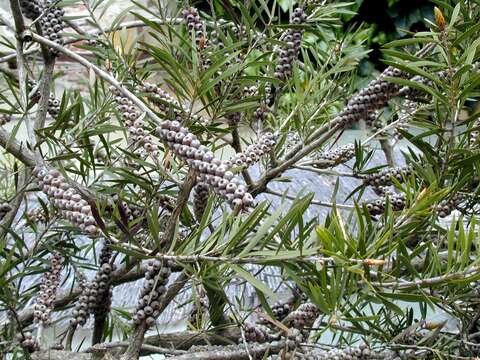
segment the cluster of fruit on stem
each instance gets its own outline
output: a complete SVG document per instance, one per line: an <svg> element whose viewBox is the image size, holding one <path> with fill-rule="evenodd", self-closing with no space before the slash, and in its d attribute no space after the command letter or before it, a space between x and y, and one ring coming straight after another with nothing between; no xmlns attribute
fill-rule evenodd
<svg viewBox="0 0 480 360"><path fill-rule="evenodd" d="M178 121L182 123L186 120L190 120L203 126L207 126L210 122L207 118L197 114L193 114L189 106L185 104L182 104L175 99L167 92L155 84L145 83L136 87L138 91L146 94L151 101L159 108L166 117L170 117L170 112L172 112L174 116L174 120Z"/></svg>
<svg viewBox="0 0 480 360"><path fill-rule="evenodd" d="M27 351L27 352L32 353L40 349L40 347L37 341L33 336L31 332L25 332L22 337L21 335L20 337L20 341L21 347Z"/></svg>
<svg viewBox="0 0 480 360"><path fill-rule="evenodd" d="M166 288L171 272L172 263L168 261L150 260L145 274L145 278L133 319L134 324L138 325L145 322L148 327L154 325L156 319L160 313L160 297L166 292Z"/></svg>
<svg viewBox="0 0 480 360"><path fill-rule="evenodd" d="M47 106L47 111L50 116L55 119L58 115L60 112L60 100L59 100L52 95L51 95L48 101Z"/></svg>
<svg viewBox="0 0 480 360"><path fill-rule="evenodd" d="M389 66L379 77L373 80L364 88L349 100L345 109L338 114L334 120L346 128L361 120L365 120L375 111L384 107L390 99L398 95L402 86L389 82L386 77L406 78L408 75L400 70Z"/></svg>
<svg viewBox="0 0 480 360"><path fill-rule="evenodd" d="M65 26L63 19L65 12L64 10L56 6L55 7L56 1L54 0L46 0L42 9L43 13L39 23L41 27L42 33L45 37L59 45L63 45L63 40L60 34L63 30ZM51 49L52 53L56 54L56 50Z"/></svg>
<svg viewBox="0 0 480 360"><path fill-rule="evenodd" d="M404 193L393 193L387 191L385 197L379 198L374 200L368 201L364 203L366 208L370 215L375 216L383 214L386 210L388 201L390 202L394 211L399 211L403 210L406 204L406 197Z"/></svg>
<svg viewBox="0 0 480 360"><path fill-rule="evenodd" d="M11 116L6 114L0 114L0 126L2 126L10 122L11 120Z"/></svg>
<svg viewBox="0 0 480 360"><path fill-rule="evenodd" d="M412 173L412 166L405 166L403 167L385 168L377 172L368 174L364 177L363 181L365 185L376 187L389 186L394 184L394 179L399 182L405 181Z"/></svg>
<svg viewBox="0 0 480 360"><path fill-rule="evenodd" d="M50 259L50 266L48 271L44 272L40 286L40 289L34 309L34 321L37 322L49 323L51 319L50 314L51 313L56 296L56 294L60 279L60 274L62 267L62 258L60 254L54 251Z"/></svg>
<svg viewBox="0 0 480 360"><path fill-rule="evenodd" d="M117 105L117 109L119 112L123 121L129 132L131 140L135 147L134 154L142 158L144 158L150 154L155 158L159 156L159 149L157 144L153 141L153 137L149 133L145 121L141 119L140 113L132 101L122 95L118 89L111 85L110 90L114 96L114 99Z"/></svg>
<svg viewBox="0 0 480 360"><path fill-rule="evenodd" d="M193 192L193 197L194 215L199 223L202 218L204 213L207 205L209 194L209 185L205 183L201 182L194 187Z"/></svg>
<svg viewBox="0 0 480 360"><path fill-rule="evenodd" d="M82 199L82 197L65 179L58 170L54 169L49 171L43 166L36 166L33 171L33 175L38 179L38 185L48 197L53 206L58 208L60 215L77 226L83 231L92 236L98 235L99 229L93 216L91 207L86 200Z"/></svg>
<svg viewBox="0 0 480 360"><path fill-rule="evenodd" d="M40 0L22 0L19 2L21 10L24 16L29 19L34 20L39 17L43 10L44 6L43 7L43 2Z"/></svg>
<svg viewBox="0 0 480 360"><path fill-rule="evenodd" d="M198 181L210 185L213 190L219 195L225 199L234 207L245 209L249 207L253 204L253 197L246 190L245 186L241 184L234 178L234 174L228 170L224 163L215 157L213 153L207 147L203 146L194 134L190 133L188 129L181 126L179 122L166 120L156 129L156 133L159 138L166 143L173 152L182 159L186 161L189 167L195 169L198 173Z"/></svg>
<svg viewBox="0 0 480 360"><path fill-rule="evenodd" d="M330 162L329 167L334 166L345 163L352 159L355 155L355 148L354 144L347 144L332 150L323 151L319 153L312 156L315 161L326 161ZM315 167L326 167L322 164L315 163L311 164Z"/></svg>
<svg viewBox="0 0 480 360"><path fill-rule="evenodd" d="M259 137L258 141L248 146L241 152L234 154L229 160L225 161L225 165L229 168L236 167L248 167L259 161L263 155L270 153L276 144L277 140L277 136L270 132L266 132Z"/></svg>
<svg viewBox="0 0 480 360"><path fill-rule="evenodd" d="M293 63L298 57L300 51L303 29L294 28L286 31L283 35L283 41L285 42L285 46L280 47L277 49L278 63L275 68L275 77L281 80L285 80L291 77L293 68ZM306 14L302 8L296 8L293 12L290 23L294 25L299 25L305 22L307 18Z"/></svg>
<svg viewBox="0 0 480 360"><path fill-rule="evenodd" d="M70 323L73 326L79 325L84 326L90 314L103 317L110 311L112 293L111 278L112 273L116 268L115 264L109 264L113 253L107 241L101 251L99 257L99 268L92 282L88 282L83 278L80 284L82 291L73 311Z"/></svg>

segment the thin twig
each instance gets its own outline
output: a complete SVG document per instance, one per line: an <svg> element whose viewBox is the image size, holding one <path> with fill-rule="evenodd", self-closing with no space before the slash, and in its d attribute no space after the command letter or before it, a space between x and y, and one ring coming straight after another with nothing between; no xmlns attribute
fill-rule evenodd
<svg viewBox="0 0 480 360"><path fill-rule="evenodd" d="M313 200L309 203L316 205L326 207L331 207L329 208L336 207L342 209L350 209L348 210L354 209L354 205L340 204L336 204L328 202L325 202L317 200ZM290 195L287 193L283 193L272 190L267 188L266 193L274 195L281 197L284 197L288 199L295 200L299 198L299 196L294 196Z"/></svg>
<svg viewBox="0 0 480 360"><path fill-rule="evenodd" d="M480 273L480 266L475 266L465 270L449 274L428 278L412 281L406 281L404 280L400 281L388 282L375 282L369 283L373 286L386 288L405 289L419 287L427 287L446 283L451 281L460 280L464 280L465 278L473 276Z"/></svg>

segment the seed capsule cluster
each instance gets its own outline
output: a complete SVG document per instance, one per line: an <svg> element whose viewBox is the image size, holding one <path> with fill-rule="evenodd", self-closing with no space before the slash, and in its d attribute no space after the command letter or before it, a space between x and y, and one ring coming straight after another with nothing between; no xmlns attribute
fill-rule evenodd
<svg viewBox="0 0 480 360"><path fill-rule="evenodd" d="M372 186L372 190L374 191L376 195L385 197L389 190L389 187L387 186Z"/></svg>
<svg viewBox="0 0 480 360"><path fill-rule="evenodd" d="M285 143L285 151L288 152L293 148L299 143L304 140L296 133L294 132L288 132L286 136Z"/></svg>
<svg viewBox="0 0 480 360"><path fill-rule="evenodd" d="M73 326L79 325L84 326L90 314L94 314L96 316L106 316L110 310L112 293L111 278L112 272L116 269L115 265L109 263L111 258L112 252L107 242L102 249L99 256L99 268L94 278L90 283L84 279L79 283L82 290L81 296L79 298L72 313L73 317L70 322Z"/></svg>
<svg viewBox="0 0 480 360"><path fill-rule="evenodd" d="M73 317L70 321L71 326L81 325L81 326L85 325L90 313L89 311L90 295L90 290L93 290L92 295L92 300L96 299L96 289L93 288L90 283L87 282L85 278L80 281L80 286L82 290L81 294L78 300L72 313Z"/></svg>
<svg viewBox="0 0 480 360"><path fill-rule="evenodd" d="M298 355L298 351L300 347L300 344L304 341L304 337L301 331L295 328L290 328L286 334L285 339L285 348L280 351L279 355L281 359L299 359L297 355Z"/></svg>
<svg viewBox="0 0 480 360"><path fill-rule="evenodd" d="M254 122L256 122L263 123L266 119L270 111L266 104L261 104L253 113L253 118Z"/></svg>
<svg viewBox="0 0 480 360"><path fill-rule="evenodd" d="M313 324L319 313L319 309L314 304L310 303L305 303L300 305L297 309L289 314L286 319L287 323L292 327L298 329L302 329L305 327L311 327Z"/></svg>
<svg viewBox="0 0 480 360"><path fill-rule="evenodd" d="M266 132L259 137L258 142L250 145L242 152L237 153L227 161L225 161L225 165L229 168L233 166L243 166L247 167L259 161L262 156L269 153L273 148L276 144L277 137L271 132Z"/></svg>
<svg viewBox="0 0 480 360"><path fill-rule="evenodd" d="M385 197L370 201L366 202L365 205L369 213L373 216L380 215L384 213L387 205L387 200L385 195ZM387 196L389 197L392 207L394 211L399 211L404 209L406 202L406 197L404 193L393 193L387 192Z"/></svg>
<svg viewBox="0 0 480 360"><path fill-rule="evenodd" d="M5 215L11 210L12 210L12 208L10 204L6 202L0 204L0 220L2 220Z"/></svg>
<svg viewBox="0 0 480 360"><path fill-rule="evenodd" d="M98 235L99 231L92 213L91 208L87 201L83 200L80 194L66 182L64 178L59 171L53 169L49 171L44 167L36 166L33 171L33 175L38 179L40 188L46 194L53 205L58 208L61 216L76 225L83 231L92 236Z"/></svg>
<svg viewBox="0 0 480 360"><path fill-rule="evenodd" d="M28 332L25 332L22 340L21 343L22 348L31 353L36 351L40 349L38 342L33 337L32 333Z"/></svg>
<svg viewBox="0 0 480 360"><path fill-rule="evenodd" d="M402 107L399 112L398 122L393 129L393 133L396 139L399 140L403 138L403 136L399 130L407 130L409 126L408 124L411 119L415 113L418 109L418 104L412 100L407 100L403 101Z"/></svg>
<svg viewBox="0 0 480 360"><path fill-rule="evenodd" d="M205 25L200 17L197 9L193 7L189 7L182 11L183 18L185 21L187 27L189 39L194 38L197 46L199 57L200 63L203 69L203 70L207 70L212 64L211 57L212 53L209 40L207 37L205 29Z"/></svg>
<svg viewBox="0 0 480 360"><path fill-rule="evenodd" d="M281 80L287 80L292 74L293 62L297 59L301 46L301 42L303 31L302 29L290 29L285 32L283 39L287 46L277 49L277 54L279 58L279 61L275 68L274 76ZM296 8L293 13L290 23L296 25L304 23L307 18L306 14L302 8Z"/></svg>
<svg viewBox="0 0 480 360"><path fill-rule="evenodd" d="M243 89L243 98L246 98L256 96L258 95L258 87L257 85L253 85L251 86L245 86Z"/></svg>
<svg viewBox="0 0 480 360"><path fill-rule="evenodd" d="M271 307L272 312L275 319L279 321L281 321L287 317L293 309L293 305L295 301L295 296L291 296L284 300L275 302ZM258 321L259 324L270 326L271 324L269 321L261 317Z"/></svg>
<svg viewBox="0 0 480 360"><path fill-rule="evenodd" d="M112 272L116 270L116 266L109 263L112 255L112 251L107 242L101 252L99 258L100 267L91 285L89 300L89 310L96 316L105 316L109 313L110 309L113 289L111 285L112 276ZM92 289L96 289L96 302L91 301Z"/></svg>
<svg viewBox="0 0 480 360"><path fill-rule="evenodd" d="M60 101L53 96L51 95L48 101L47 110L48 114L54 118L56 118L58 115L60 111Z"/></svg>
<svg viewBox="0 0 480 360"><path fill-rule="evenodd" d="M225 354L225 359L231 359L238 358L238 356L234 356L234 353L241 351L245 351L245 344L230 344L228 345L194 345L189 348L188 353L197 355L198 353L215 352L221 352L221 354ZM272 347L278 348L281 344L277 341L271 342ZM255 344L250 344L249 349L255 349ZM256 356L255 359L259 359ZM290 359L289 357L285 359ZM194 358L192 355L192 359Z"/></svg>
<svg viewBox="0 0 480 360"><path fill-rule="evenodd" d="M131 141L136 145L136 148L134 154L144 159L149 153L156 158L159 154L159 150L158 145L153 142L153 137L148 132L145 121L140 118L140 113L132 101L122 95L118 89L112 86L108 89L114 94L114 99L117 105L117 109L121 115L123 121L129 132Z"/></svg>
<svg viewBox="0 0 480 360"><path fill-rule="evenodd" d="M21 10L24 16L29 19L34 20L38 17L39 17L43 10L43 7L41 1L37 0L21 0L20 3Z"/></svg>
<svg viewBox="0 0 480 360"><path fill-rule="evenodd" d="M400 70L390 67L388 67L378 78L372 81L349 100L345 109L336 117L336 121L343 126L349 126L358 121L367 118L369 114L384 107L390 99L398 94L400 90L400 86L396 84L388 82L384 77L406 77L407 75Z"/></svg>
<svg viewBox="0 0 480 360"><path fill-rule="evenodd" d="M416 102L423 102L427 101L431 96L424 91L418 88L408 87L404 87L400 90L399 95ZM434 87L434 83L432 80L419 75L418 75L411 78L411 81L424 85L427 87L432 88ZM448 71L440 71L435 74L441 81L446 80L448 76Z"/></svg>
<svg viewBox="0 0 480 360"><path fill-rule="evenodd" d="M288 316L292 310L292 304L289 300L289 302L278 302L276 303L271 307L273 315L274 315L275 319L280 320L282 320Z"/></svg>
<svg viewBox="0 0 480 360"><path fill-rule="evenodd" d="M456 193L451 199L447 200L442 200L438 205L436 210L437 214L440 218L444 218L451 214L453 210L455 210L458 206L461 203L465 200L465 196L462 194Z"/></svg>
<svg viewBox="0 0 480 360"><path fill-rule="evenodd" d="M377 110L366 115L367 116L363 119L367 128L369 129L372 134L374 134L381 130L384 126L384 123L380 117ZM379 134L379 135L383 135L383 132Z"/></svg>
<svg viewBox="0 0 480 360"><path fill-rule="evenodd" d="M212 187L215 192L227 200L232 206L244 209L250 207L253 203L253 197L246 190L245 186L237 183L233 173L227 170L227 167L219 159L215 158L213 153L209 149L202 145L195 135L189 132L187 128L180 126L179 122L166 120L156 129L156 133L162 141L164 141L173 152L182 159L186 161L188 165L199 172L198 181L208 184Z"/></svg>
<svg viewBox="0 0 480 360"><path fill-rule="evenodd" d="M160 304L159 299L166 291L166 285L171 272L172 263L168 262L164 262L157 260L149 260L144 282L137 305L135 314L133 317L133 322L137 325L145 321L148 327L154 325L156 317L160 314Z"/></svg>
<svg viewBox="0 0 480 360"><path fill-rule="evenodd" d="M201 50L206 45L205 28L204 24L199 15L197 9L193 7L190 7L183 10L182 13L184 19L186 23L187 28L190 38L193 36L197 45Z"/></svg>
<svg viewBox="0 0 480 360"><path fill-rule="evenodd" d="M355 155L355 148L354 144L347 144L336 149L322 152L315 157L316 160L327 161L333 162L336 165L344 163L352 159Z"/></svg>
<svg viewBox="0 0 480 360"><path fill-rule="evenodd" d="M0 126L2 126L10 122L11 120L11 116L6 114L0 114Z"/></svg>
<svg viewBox="0 0 480 360"><path fill-rule="evenodd" d="M172 97L170 94L154 84L147 83L137 86L137 91L146 93L149 97L159 108L165 115L169 115L170 110L175 117L175 120L180 122L187 118L191 119L201 125L206 126L209 124L209 120L203 116L195 114L191 114L190 107L185 104L182 104Z"/></svg>
<svg viewBox="0 0 480 360"><path fill-rule="evenodd" d="M34 321L38 323L39 322L48 323L50 320L50 314L53 307L53 303L56 297L56 294L59 283L59 279L62 266L62 258L59 253L54 252L50 260L50 269L43 274L42 281L36 304L34 306Z"/></svg>
<svg viewBox="0 0 480 360"><path fill-rule="evenodd" d="M194 215L198 222L202 219L205 209L207 205L209 193L209 188L208 184L202 183L198 183L194 188Z"/></svg>
<svg viewBox="0 0 480 360"><path fill-rule="evenodd" d="M56 0L46 0L44 9L45 13L43 17L41 18L40 23L42 31L42 34L50 40L58 44L59 45L63 45L63 40L60 36L60 34L63 30L65 26L63 19L65 12L64 10L54 5ZM56 51L52 49L52 53L56 53Z"/></svg>
<svg viewBox="0 0 480 360"><path fill-rule="evenodd" d="M343 360L364 360L373 358L373 353L367 345L363 344L357 347L349 347L342 349L333 349L328 351L320 350L315 350L305 354L304 359L311 360L330 360L334 359ZM377 357L378 355L376 353L374 358L384 358L382 357Z"/></svg>
<svg viewBox="0 0 480 360"><path fill-rule="evenodd" d="M400 182L402 182L412 174L412 168L409 166L402 167L386 168L378 172L369 174L365 176L364 180L364 184L367 185L376 187L383 186L389 186L393 184L393 178Z"/></svg>
<svg viewBox="0 0 480 360"><path fill-rule="evenodd" d="M27 219L32 222L35 223L46 223L47 219L44 209L41 207L37 207L37 208L30 210L26 215Z"/></svg>
<svg viewBox="0 0 480 360"><path fill-rule="evenodd" d="M217 29L213 29L210 33L209 35L210 45L214 47L214 48L223 49L225 48L225 45L220 35L221 31L217 31Z"/></svg>
<svg viewBox="0 0 480 360"><path fill-rule="evenodd" d="M258 324L247 322L243 324L243 328L245 333L245 337L248 342L252 342L263 343L271 340L275 337L270 333L270 329L265 326Z"/></svg>

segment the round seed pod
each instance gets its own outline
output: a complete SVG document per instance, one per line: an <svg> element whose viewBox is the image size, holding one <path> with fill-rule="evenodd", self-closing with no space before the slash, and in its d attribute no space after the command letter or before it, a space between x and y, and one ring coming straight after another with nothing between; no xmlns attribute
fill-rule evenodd
<svg viewBox="0 0 480 360"><path fill-rule="evenodd" d="M21 9L21 10L24 16L29 19L34 20L39 17L43 10L43 6L41 2L37 0L22 0L19 2Z"/></svg>
<svg viewBox="0 0 480 360"><path fill-rule="evenodd" d="M35 306L34 317L34 321L48 323L50 320L50 313L52 309L52 305L55 299L57 288L59 284L59 274L60 276L62 258L60 254L56 252L54 252L50 260L50 265L48 270L43 274L42 281L43 286L38 293L37 302Z"/></svg>
<svg viewBox="0 0 480 360"><path fill-rule="evenodd" d="M194 215L198 222L202 219L205 209L207 205L209 193L209 187L207 184L203 183L199 183L195 186L194 191Z"/></svg>
<svg viewBox="0 0 480 360"><path fill-rule="evenodd" d="M146 321L147 326L152 326L155 322L154 314L159 305L158 301L154 300L164 294L166 290L165 286L171 273L171 269L172 264L168 261L150 260L147 267L146 276L137 306L137 310L134 316L137 321Z"/></svg>

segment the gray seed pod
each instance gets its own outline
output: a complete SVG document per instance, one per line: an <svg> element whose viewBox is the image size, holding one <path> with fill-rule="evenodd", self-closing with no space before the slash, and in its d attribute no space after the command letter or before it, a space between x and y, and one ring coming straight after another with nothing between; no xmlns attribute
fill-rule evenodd
<svg viewBox="0 0 480 360"><path fill-rule="evenodd" d="M286 45L281 48L277 49L278 60L278 64L275 69L275 77L281 80L286 80L292 75L292 64L298 57L300 50L303 30L299 29L289 29L284 34L283 39ZM293 13L290 22L292 24L300 24L304 23L306 19L306 15L302 8L296 8Z"/></svg>
<svg viewBox="0 0 480 360"><path fill-rule="evenodd" d="M272 150L276 143L277 137L273 134L269 132L263 134L259 137L258 142L250 145L242 152L235 155L229 159L229 162L238 166L242 166L247 167L258 161L259 161L260 157Z"/></svg>
<svg viewBox="0 0 480 360"><path fill-rule="evenodd" d="M43 183L43 190L47 195L52 204L58 208L60 215L70 221L91 236L97 236L99 232L98 226L91 224L90 218L88 227L85 223L87 218L78 212L81 210L85 212L87 207L90 208L90 207L73 188L70 188L68 184L58 170L53 169L48 171L43 167L35 167L32 174L37 177L37 179ZM91 209L88 213L91 214Z"/></svg>
<svg viewBox="0 0 480 360"><path fill-rule="evenodd" d="M463 194L459 193L456 193L452 198L447 200L443 200L437 205L436 210L437 215L441 218L444 218L451 214L454 210L458 208L459 204L466 200L466 198Z"/></svg>
<svg viewBox="0 0 480 360"><path fill-rule="evenodd" d="M134 154L144 159L149 153L153 156L157 155L159 149L157 144L155 144L146 127L146 123L142 120L139 119L140 114L137 109L129 99L123 96L116 88L112 86L109 89L114 95L115 102L117 103L117 108L124 122L125 126L127 126L130 134L130 140L134 143L136 148ZM137 169L138 165L132 163L131 165Z"/></svg>
<svg viewBox="0 0 480 360"><path fill-rule="evenodd" d="M53 308L53 303L55 299L57 290L59 283L59 277L62 266L62 257L55 251L50 259L50 265L48 270L43 274L41 290L39 291L36 303L34 306L34 322L39 322L48 323L50 320L50 313Z"/></svg>
<svg viewBox="0 0 480 360"><path fill-rule="evenodd" d="M202 218L208 201L209 191L209 187L207 184L203 183L199 183L195 186L194 191L194 215L199 223Z"/></svg>
<svg viewBox="0 0 480 360"><path fill-rule="evenodd" d="M245 332L245 337L248 342L263 343L271 340L276 337L270 333L270 329L260 324L250 323L247 322L243 324L243 328Z"/></svg>
<svg viewBox="0 0 480 360"><path fill-rule="evenodd" d="M199 46L199 50L202 50L206 45L206 41L204 29L205 27L198 13L197 9L193 7L190 7L183 10L182 14L186 24L190 38L193 36L197 45ZM203 44L199 43L203 40Z"/></svg>
<svg viewBox="0 0 480 360"><path fill-rule="evenodd" d="M310 303L304 303L299 306L296 310L292 312L287 316L286 321L292 327L298 329L302 329L305 327L311 327L313 324L319 313L318 308L314 304Z"/></svg>
<svg viewBox="0 0 480 360"><path fill-rule="evenodd" d="M11 205L7 202L3 202L5 203L0 203L0 220L2 220L5 215L12 209Z"/></svg>
<svg viewBox="0 0 480 360"><path fill-rule="evenodd" d="M0 126L2 126L10 122L12 118L11 119L11 115L5 114L0 114Z"/></svg>
<svg viewBox="0 0 480 360"><path fill-rule="evenodd" d="M166 285L171 272L172 263L168 261L150 260L148 264L144 283L133 319L135 324L139 324L143 321L146 321L147 326L152 326L155 322L155 311L154 307L158 309L158 303L154 300L166 292Z"/></svg>
<svg viewBox="0 0 480 360"><path fill-rule="evenodd" d="M63 45L63 40L60 36L60 32L62 32L64 28L63 18L64 14L64 10L58 7L53 5L55 1L51 0L47 0L45 3L45 13L40 22L41 29L43 34L50 40L60 45ZM54 55L58 52L52 49L50 50Z"/></svg>
<svg viewBox="0 0 480 360"><path fill-rule="evenodd" d="M366 207L368 212L373 216L382 215L385 211L387 202L386 198L388 197L392 206L393 211L400 211L404 209L406 204L406 197L404 193L394 193L386 192L385 197L374 200L368 201L364 203Z"/></svg>
<svg viewBox="0 0 480 360"><path fill-rule="evenodd" d="M376 110L383 108L391 98L397 96L400 92L402 86L386 81L385 76L407 78L408 74L389 66L378 78L372 81L364 88L355 95L349 100L345 109L335 119L340 125L347 127L360 120L368 118L370 114Z"/></svg>
<svg viewBox="0 0 480 360"><path fill-rule="evenodd" d="M22 348L26 350L27 352L32 353L40 349L38 342L34 339L32 334L29 332L25 332L22 339L21 344L20 342Z"/></svg>
<svg viewBox="0 0 480 360"><path fill-rule="evenodd" d="M201 146L198 140L196 136L173 122L169 121L165 121L155 131L157 135L163 142L167 143L172 150L177 156L186 161L188 165L199 172L199 181L203 183L212 185L212 188L216 193L225 198L234 206L240 206L243 210L251 205L250 197L245 203L240 199L240 203L232 198L228 198L222 190L228 187L230 194L236 190L236 184L232 183L233 174L229 172L220 160L215 158L213 153L207 149ZM194 142L198 142L198 147L191 146ZM180 132L186 136L177 136Z"/></svg>
<svg viewBox="0 0 480 360"><path fill-rule="evenodd" d="M355 149L354 144L347 144L336 149L327 151L326 152L322 152L315 156L314 157L315 160L332 162L333 163L327 166L329 167L345 163L351 159L355 156ZM314 167L320 167L319 164L313 164Z"/></svg>
<svg viewBox="0 0 480 360"><path fill-rule="evenodd" d="M363 181L365 185L377 187L383 187L393 185L393 178L400 182L402 182L409 177L412 173L412 166L406 166L404 167L386 168L379 171L380 172L373 173L366 175Z"/></svg>
<svg viewBox="0 0 480 360"><path fill-rule="evenodd" d="M37 0L22 0L19 2L21 9L21 10L24 16L29 19L34 20L38 17L39 17L43 10L43 6L41 2Z"/></svg>

